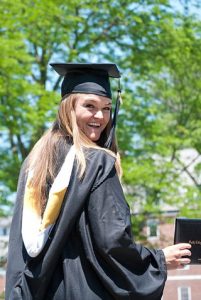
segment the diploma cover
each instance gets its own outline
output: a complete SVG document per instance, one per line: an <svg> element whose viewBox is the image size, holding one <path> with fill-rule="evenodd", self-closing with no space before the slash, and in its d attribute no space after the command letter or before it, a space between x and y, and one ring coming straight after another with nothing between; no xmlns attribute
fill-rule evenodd
<svg viewBox="0 0 201 300"><path fill-rule="evenodd" d="M201 219L178 218L177 218L176 217L175 224L175 229L174 242L175 244L180 243L188 243L192 246L190 250L191 252L191 257L189 257L191 260L191 264L201 264Z"/></svg>

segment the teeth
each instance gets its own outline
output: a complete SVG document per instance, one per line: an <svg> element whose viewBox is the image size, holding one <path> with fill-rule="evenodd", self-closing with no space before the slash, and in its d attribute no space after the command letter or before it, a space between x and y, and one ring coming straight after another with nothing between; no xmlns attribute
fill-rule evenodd
<svg viewBox="0 0 201 300"><path fill-rule="evenodd" d="M87 125L91 126L100 127L101 126L100 123L90 123Z"/></svg>

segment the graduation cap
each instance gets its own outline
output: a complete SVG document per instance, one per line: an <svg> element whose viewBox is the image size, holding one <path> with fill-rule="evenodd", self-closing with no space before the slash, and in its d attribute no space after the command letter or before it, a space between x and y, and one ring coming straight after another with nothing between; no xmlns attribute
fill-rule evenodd
<svg viewBox="0 0 201 300"><path fill-rule="evenodd" d="M116 64L106 63L101 64L97 63L52 63L50 64L58 74L64 77L61 87L61 93L62 97L74 93L94 94L110 98L112 98L109 77L120 78L120 72L117 67ZM119 80L119 84L118 95L113 116L112 127L107 141L104 147L110 148L114 137L117 118L121 97L120 94L121 93L120 86L120 79Z"/></svg>

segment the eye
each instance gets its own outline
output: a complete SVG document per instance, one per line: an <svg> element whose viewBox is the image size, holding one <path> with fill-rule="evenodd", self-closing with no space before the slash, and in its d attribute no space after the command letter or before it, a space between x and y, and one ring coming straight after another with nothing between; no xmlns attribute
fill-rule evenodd
<svg viewBox="0 0 201 300"><path fill-rule="evenodd" d="M105 111L109 111L110 112L111 111L111 107L104 107L103 110Z"/></svg>
<svg viewBox="0 0 201 300"><path fill-rule="evenodd" d="M94 109L94 105L90 104L86 104L83 106L89 109Z"/></svg>

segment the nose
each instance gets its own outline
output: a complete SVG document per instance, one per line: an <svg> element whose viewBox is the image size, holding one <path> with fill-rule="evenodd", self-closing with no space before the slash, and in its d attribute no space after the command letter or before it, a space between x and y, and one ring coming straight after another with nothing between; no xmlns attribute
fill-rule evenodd
<svg viewBox="0 0 201 300"><path fill-rule="evenodd" d="M97 110L94 115L95 118L99 119L103 119L104 118L103 113L101 110Z"/></svg>

